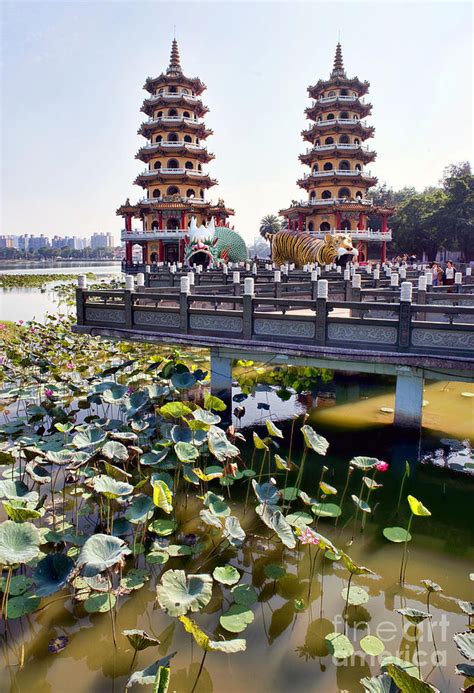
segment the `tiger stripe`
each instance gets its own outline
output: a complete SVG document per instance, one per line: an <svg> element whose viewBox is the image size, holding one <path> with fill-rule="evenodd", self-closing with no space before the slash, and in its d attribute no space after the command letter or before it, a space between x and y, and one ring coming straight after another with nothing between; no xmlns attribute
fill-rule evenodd
<svg viewBox="0 0 474 693"><path fill-rule="evenodd" d="M308 233L299 233L283 230L278 232L273 236L272 243L272 258L273 262L280 266L286 263L294 263L297 267L301 267L307 264L316 263L320 265L332 264L337 258L338 254L337 249L338 245L346 243L351 244L350 237L341 237L341 239L334 237L323 239L319 239Z"/></svg>

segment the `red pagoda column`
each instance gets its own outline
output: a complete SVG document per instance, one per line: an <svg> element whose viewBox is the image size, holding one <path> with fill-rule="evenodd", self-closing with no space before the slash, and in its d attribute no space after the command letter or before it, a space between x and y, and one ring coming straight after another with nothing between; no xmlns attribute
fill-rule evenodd
<svg viewBox="0 0 474 693"><path fill-rule="evenodd" d="M158 243L158 262L163 262L164 260L164 244L162 240L159 240Z"/></svg>
<svg viewBox="0 0 474 693"><path fill-rule="evenodd" d="M142 246L142 262L144 265L147 264L147 259L148 255L147 250L147 243L144 243Z"/></svg>
<svg viewBox="0 0 474 693"><path fill-rule="evenodd" d="M384 240L381 245L381 261L382 263L386 261L386 243Z"/></svg>
<svg viewBox="0 0 474 693"><path fill-rule="evenodd" d="M132 264L132 242L130 241L125 241L125 256L126 264Z"/></svg>
<svg viewBox="0 0 474 693"><path fill-rule="evenodd" d="M381 231L384 233L388 231L387 218L387 216L385 215L381 215Z"/></svg>
<svg viewBox="0 0 474 693"><path fill-rule="evenodd" d="M302 231L303 223L303 215L300 213L298 216L298 232L300 232Z"/></svg>
<svg viewBox="0 0 474 693"><path fill-rule="evenodd" d="M359 214L358 227L357 225L358 230L365 230L365 222L366 224L365 215L362 213Z"/></svg>
<svg viewBox="0 0 474 693"><path fill-rule="evenodd" d="M336 225L336 230L340 230L341 228L342 223L341 218L341 213L340 211L336 211L336 217L335 221Z"/></svg>
<svg viewBox="0 0 474 693"><path fill-rule="evenodd" d="M162 211L159 211L158 214L158 222L160 230L164 229L163 228L163 215Z"/></svg>
<svg viewBox="0 0 474 693"><path fill-rule="evenodd" d="M181 214L181 229L186 229L186 212L183 210Z"/></svg>
<svg viewBox="0 0 474 693"><path fill-rule="evenodd" d="M131 232L132 230L132 214L129 213L125 215L125 228L127 232Z"/></svg>

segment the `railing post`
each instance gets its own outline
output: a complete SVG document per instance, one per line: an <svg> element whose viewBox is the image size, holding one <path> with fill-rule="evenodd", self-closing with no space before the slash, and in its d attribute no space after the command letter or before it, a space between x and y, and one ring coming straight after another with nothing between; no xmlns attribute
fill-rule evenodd
<svg viewBox="0 0 474 693"><path fill-rule="evenodd" d="M413 287L411 282L403 282L401 286L400 296L399 313L398 338L398 347L404 350L408 349L410 345L411 325L411 315L412 311L411 307L412 303L412 295Z"/></svg>
<svg viewBox="0 0 474 693"><path fill-rule="evenodd" d="M189 331L188 300L190 293L190 281L189 276L183 276L180 280L179 308L180 310L180 331L186 335Z"/></svg>
<svg viewBox="0 0 474 693"><path fill-rule="evenodd" d="M145 287L145 274L143 273L137 273L136 277L136 281L137 289L140 290L140 289Z"/></svg>
<svg viewBox="0 0 474 693"><path fill-rule="evenodd" d="M328 291L329 283L328 285L328 280L322 279L317 282L316 313L315 336L315 341L317 345L322 346L326 345L327 331L327 313Z"/></svg>
<svg viewBox="0 0 474 693"><path fill-rule="evenodd" d="M424 275L420 275L418 278L418 287L417 304L426 305L427 299L426 295L427 291L427 277ZM416 316L417 320L426 320L426 313L422 312L418 312Z"/></svg>
<svg viewBox="0 0 474 693"><path fill-rule="evenodd" d="M240 272L238 271L234 271L232 275L233 287L233 292L234 296L239 296L240 294Z"/></svg>
<svg viewBox="0 0 474 693"><path fill-rule="evenodd" d="M223 264L222 269L222 274L223 284L226 285L227 285L228 281L228 268L227 264Z"/></svg>
<svg viewBox="0 0 474 693"><path fill-rule="evenodd" d="M373 271L373 284L374 288L378 288L380 285L380 270L377 268L376 267Z"/></svg>
<svg viewBox="0 0 474 693"><path fill-rule="evenodd" d="M126 285L124 295L125 327L129 329L133 328L133 296L135 287L134 282L134 277L131 275L126 275Z"/></svg>
<svg viewBox="0 0 474 693"><path fill-rule="evenodd" d="M318 278L319 276L317 270L312 270L311 273L311 294L312 300L316 300L317 299L318 283Z"/></svg>
<svg viewBox="0 0 474 693"><path fill-rule="evenodd" d="M146 287L150 287L150 282L151 270L150 265L145 265L145 285Z"/></svg>
<svg viewBox="0 0 474 693"><path fill-rule="evenodd" d="M249 340L252 338L253 326L253 300L255 295L254 292L254 279L251 277L244 279L243 309L243 338Z"/></svg>
<svg viewBox="0 0 474 693"><path fill-rule="evenodd" d="M460 272L456 272L454 278L455 289L457 293L461 293L462 281L462 273Z"/></svg>
<svg viewBox="0 0 474 693"><path fill-rule="evenodd" d="M344 271L344 283L345 281L344 290L344 300L346 301L350 301L352 296L351 277L351 271L349 267L346 267Z"/></svg>
<svg viewBox="0 0 474 693"><path fill-rule="evenodd" d="M78 275L77 279L76 298L76 319L78 325L85 325L85 309L84 292L87 288L87 279L86 275Z"/></svg>
<svg viewBox="0 0 474 693"><path fill-rule="evenodd" d="M281 288L281 271L279 270L274 270L274 298L281 298L282 293Z"/></svg>
<svg viewBox="0 0 474 693"><path fill-rule="evenodd" d="M352 277L351 292L351 296L350 301L361 302L361 281L362 277L360 274L354 273ZM351 309L350 312L351 317L360 317L361 311Z"/></svg>

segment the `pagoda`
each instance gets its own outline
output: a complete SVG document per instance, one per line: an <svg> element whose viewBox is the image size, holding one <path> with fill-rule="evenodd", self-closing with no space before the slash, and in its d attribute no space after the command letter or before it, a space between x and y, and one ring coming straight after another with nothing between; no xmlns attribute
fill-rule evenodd
<svg viewBox="0 0 474 693"><path fill-rule="evenodd" d="M228 217L235 213L220 200L216 205L206 199L206 191L217 184L216 180L210 177L203 167L213 159L214 155L207 150L206 139L214 133L206 127L202 118L209 111L199 98L206 88L199 78L186 77L182 71L177 41L173 39L170 61L167 71L155 78L147 78L144 87L148 94L143 103L141 110L148 117L137 130L146 140L135 156L147 166L136 178L135 183L143 188L144 196L137 204L130 204L129 199L117 209L117 215L124 217L125 227L121 237L125 244L125 269L134 270L133 245L141 245L141 260L144 265L166 262L182 262L184 258L185 240L193 216L198 226L204 225L214 217L216 226L228 226ZM133 219L140 219L141 228L133 229Z"/></svg>
<svg viewBox="0 0 474 693"><path fill-rule="evenodd" d="M387 223L388 217L393 213L393 209L376 207L368 196L369 189L377 183L377 178L366 171L365 166L376 159L376 153L364 143L374 135L374 127L365 123L365 119L371 112L372 106L362 98L368 93L369 83L360 81L357 77L347 77L344 67L341 46L337 43L333 69L328 80L320 80L313 86L307 88L313 103L305 112L312 125L301 133L304 140L312 145L298 159L310 169L297 184L308 193L308 199L300 202L293 201L291 207L279 211L287 220L287 227L295 231L305 231L323 238L327 233L350 232L357 245L360 263L366 261L369 255L368 241L381 241L381 259L386 260L386 242L392 239ZM375 214L380 216L380 231L371 231L368 227L368 218Z"/></svg>

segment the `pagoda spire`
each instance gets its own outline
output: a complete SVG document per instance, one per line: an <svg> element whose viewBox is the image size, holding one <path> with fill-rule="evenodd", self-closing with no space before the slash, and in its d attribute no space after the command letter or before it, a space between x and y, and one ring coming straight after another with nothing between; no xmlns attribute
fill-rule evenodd
<svg viewBox="0 0 474 693"><path fill-rule="evenodd" d="M338 42L336 48L336 49L331 77L345 76L345 72L343 63L342 50L340 42Z"/></svg>
<svg viewBox="0 0 474 693"><path fill-rule="evenodd" d="M175 37L172 42L171 53L170 58L170 62L169 66L167 70L167 74L180 73L182 72L180 61L179 51L177 41Z"/></svg>

